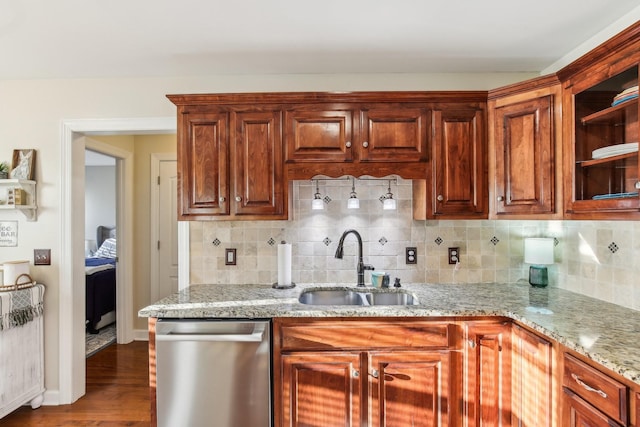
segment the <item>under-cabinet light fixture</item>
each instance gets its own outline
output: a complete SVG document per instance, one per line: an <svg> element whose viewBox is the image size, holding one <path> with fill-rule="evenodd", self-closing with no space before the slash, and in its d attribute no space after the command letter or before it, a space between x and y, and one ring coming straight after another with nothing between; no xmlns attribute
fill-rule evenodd
<svg viewBox="0 0 640 427"><path fill-rule="evenodd" d="M389 179L388 184L388 188L387 193L382 197L384 197L383 202L383 210L396 210L397 208L397 203L395 199L393 199L393 194L391 193L390 184L391 181Z"/></svg>
<svg viewBox="0 0 640 427"><path fill-rule="evenodd" d="M359 209L360 205L359 200L355 191L355 180L356 179L352 178L352 187L351 191L350 196L347 202L347 208L350 209Z"/></svg>
<svg viewBox="0 0 640 427"><path fill-rule="evenodd" d="M324 202L321 195L319 191L319 187L318 180L316 180L316 191L314 195L314 199L312 201L312 210L323 210L324 208Z"/></svg>

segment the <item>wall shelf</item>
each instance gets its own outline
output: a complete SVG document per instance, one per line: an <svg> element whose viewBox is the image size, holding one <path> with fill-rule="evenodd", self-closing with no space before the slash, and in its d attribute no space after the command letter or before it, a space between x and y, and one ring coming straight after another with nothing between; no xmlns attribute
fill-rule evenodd
<svg viewBox="0 0 640 427"><path fill-rule="evenodd" d="M6 211L10 210L15 211L19 211L23 213L27 219L27 221L36 221L37 217L36 186L36 181L31 180L13 179L0 179L0 211ZM8 190L12 188L21 189L25 191L26 195L26 203L17 205L15 204L8 204Z"/></svg>

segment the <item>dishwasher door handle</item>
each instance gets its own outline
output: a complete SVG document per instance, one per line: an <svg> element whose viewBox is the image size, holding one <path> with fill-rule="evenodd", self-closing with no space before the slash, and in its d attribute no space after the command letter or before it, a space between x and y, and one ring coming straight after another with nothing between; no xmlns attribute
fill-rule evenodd
<svg viewBox="0 0 640 427"><path fill-rule="evenodd" d="M263 339L266 326L265 324L256 324L252 333L250 334L222 334L208 333L204 332L201 334L195 333L185 334L169 332L168 334L156 333L156 341L174 342L187 341L212 342L261 342Z"/></svg>

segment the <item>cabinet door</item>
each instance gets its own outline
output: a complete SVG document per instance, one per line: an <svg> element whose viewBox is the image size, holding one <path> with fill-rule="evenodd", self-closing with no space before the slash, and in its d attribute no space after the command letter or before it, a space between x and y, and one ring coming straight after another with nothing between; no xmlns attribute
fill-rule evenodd
<svg viewBox="0 0 640 427"><path fill-rule="evenodd" d="M512 425L526 427L540 427L552 425L552 413L551 409L552 395L552 380L551 376L552 350L551 343L520 327L513 325L512 364Z"/></svg>
<svg viewBox="0 0 640 427"><path fill-rule="evenodd" d="M179 111L181 120L178 141L178 173L179 187L180 219L194 219L193 216L206 215L229 215L229 142L228 137L229 117L227 112L197 112Z"/></svg>
<svg viewBox="0 0 640 427"><path fill-rule="evenodd" d="M399 351L392 353L370 353L368 374L369 378L370 413L369 418L371 426L418 426L425 427L448 426L453 397L450 393L451 385L450 353L446 351L440 352L407 352Z"/></svg>
<svg viewBox="0 0 640 427"><path fill-rule="evenodd" d="M374 106L370 108L366 108L361 111L361 131L357 142L361 161L404 162L426 162L428 155L427 146L429 123L429 118L426 108L407 106Z"/></svg>
<svg viewBox="0 0 640 427"><path fill-rule="evenodd" d="M555 182L553 124L552 118L553 97L550 95L502 107L496 109L494 126L495 134L495 210L496 214L514 213L529 214L554 213L554 190Z"/></svg>
<svg viewBox="0 0 640 427"><path fill-rule="evenodd" d="M315 426L361 426L361 406L360 353L333 353L327 352L322 353L291 354L282 356L282 403L282 426L290 427Z"/></svg>
<svg viewBox="0 0 640 427"><path fill-rule="evenodd" d="M562 425L569 427L616 427L621 425L617 423L593 407L569 389L563 387L563 418Z"/></svg>
<svg viewBox="0 0 640 427"><path fill-rule="evenodd" d="M436 110L433 114L433 123L435 136L432 163L434 183L434 190L433 211L435 215L468 216L486 216L486 201L485 140L483 124L483 111L475 109L452 109Z"/></svg>
<svg viewBox="0 0 640 427"><path fill-rule="evenodd" d="M464 414L466 418L468 427L488 427L509 426L511 421L510 412L511 369L510 362L510 343L511 323L500 323L468 322L467 326L467 340L465 344L465 367Z"/></svg>
<svg viewBox="0 0 640 427"><path fill-rule="evenodd" d="M233 194L234 214L239 215L280 215L284 213L284 186L281 131L281 115L277 110L267 112L241 112L235 113L235 126L233 158L234 172L234 190Z"/></svg>
<svg viewBox="0 0 640 427"><path fill-rule="evenodd" d="M353 112L349 109L339 109L331 110L325 109L321 106L316 107L312 106L299 110L290 110L285 112L285 129L284 133L286 156L286 162L349 162L353 160Z"/></svg>

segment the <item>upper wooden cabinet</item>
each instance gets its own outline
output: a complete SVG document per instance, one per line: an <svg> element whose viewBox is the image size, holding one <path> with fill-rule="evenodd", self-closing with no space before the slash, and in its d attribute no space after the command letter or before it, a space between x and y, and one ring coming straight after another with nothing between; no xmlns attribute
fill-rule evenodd
<svg viewBox="0 0 640 427"><path fill-rule="evenodd" d="M433 139L431 159L429 163L430 172L425 180L413 180L413 219L471 219L487 217L487 190L486 129L485 125L486 115L486 103L480 103L443 103L433 106L432 115L432 129Z"/></svg>
<svg viewBox="0 0 640 427"><path fill-rule="evenodd" d="M351 162L355 161L368 162L427 162L429 120L425 105L399 104L346 105L330 108L323 104L296 105L285 111L285 158L287 162Z"/></svg>
<svg viewBox="0 0 640 427"><path fill-rule="evenodd" d="M596 49L573 65L559 72L563 83L564 136L565 140L565 218L620 219L638 218L640 210L640 179L637 144L639 139L638 122L638 99L621 96L626 89L637 87L640 58L640 24L636 24Z"/></svg>
<svg viewBox="0 0 640 427"><path fill-rule="evenodd" d="M489 194L490 216L494 218L559 218L562 214L561 208L562 180L560 175L562 147L561 142L561 93L560 84L556 76L546 76L489 92L489 169L490 183Z"/></svg>
<svg viewBox="0 0 640 427"><path fill-rule="evenodd" d="M170 97L178 107L178 153L179 209L178 215L180 220L227 219L284 219L287 214L287 187L284 180L280 111L239 106L225 106L190 104L189 97Z"/></svg>

